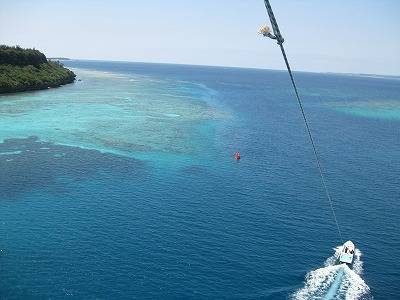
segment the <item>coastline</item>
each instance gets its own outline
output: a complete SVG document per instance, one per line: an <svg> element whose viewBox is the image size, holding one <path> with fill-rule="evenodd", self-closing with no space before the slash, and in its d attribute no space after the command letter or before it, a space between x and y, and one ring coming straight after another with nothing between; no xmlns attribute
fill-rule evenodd
<svg viewBox="0 0 400 300"><path fill-rule="evenodd" d="M12 47L4 45L0 45L0 94L4 94L46 89L56 87L74 82L76 77L75 73L63 66L63 64L58 61L54 61L47 59L45 55L36 49L24 49L18 46Z"/></svg>
<svg viewBox="0 0 400 300"><path fill-rule="evenodd" d="M0 81L0 95L5 94L24 92L36 90L43 90L49 88L53 88L72 83L75 81L76 75L75 73L59 64L50 62L46 64L37 67L31 66L23 67L7 65L0 65L0 70L2 74L3 80ZM8 80L8 82L4 81Z"/></svg>

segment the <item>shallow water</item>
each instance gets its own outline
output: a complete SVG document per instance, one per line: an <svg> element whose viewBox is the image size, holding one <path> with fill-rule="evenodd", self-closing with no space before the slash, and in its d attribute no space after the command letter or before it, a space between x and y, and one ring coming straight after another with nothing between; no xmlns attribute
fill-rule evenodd
<svg viewBox="0 0 400 300"><path fill-rule="evenodd" d="M0 279L1 295L6 298L258 298L279 299L291 297L308 286L306 274L323 274L318 271L339 241L327 202L321 189L310 146L285 72L227 68L79 61L70 61L66 64L75 70L81 81L60 88L0 97L0 164L1 226ZM346 299L348 278L358 278L369 288L365 296L380 299L396 298L400 286L397 279L400 237L398 223L400 187L399 183L400 169L400 122L396 112L400 104L400 88L398 79L298 73L297 78L322 159L344 238L353 240L362 253L363 270L354 276L345 270L339 285L334 271L327 277L328 287L319 288L317 295ZM241 150L242 161L233 161L233 152Z"/></svg>
<svg viewBox="0 0 400 300"><path fill-rule="evenodd" d="M17 95L2 98L0 109L1 118L0 123L1 128L0 139L34 136L38 136L41 140L61 144L93 148L101 151L116 152L131 155L135 152L157 152L190 153L193 149L190 141L194 139L196 133L191 129L192 125L204 120L220 118L218 110L208 105L204 99L211 98L210 92L200 85L166 80L156 80L150 77L131 75L115 74L107 72L83 70L76 70L82 80L74 85L52 90L36 92L24 97ZM134 77L135 83L131 81Z"/></svg>

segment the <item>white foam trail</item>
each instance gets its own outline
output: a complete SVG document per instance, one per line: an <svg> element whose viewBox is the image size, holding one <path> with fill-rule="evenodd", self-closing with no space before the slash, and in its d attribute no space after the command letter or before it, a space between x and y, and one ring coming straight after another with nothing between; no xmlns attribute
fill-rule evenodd
<svg viewBox="0 0 400 300"><path fill-rule="evenodd" d="M353 299L373 299L368 286L360 276L363 270L363 263L361 259L362 252L358 249L355 250L355 255L352 270L345 264L338 265L337 263L342 247L343 246L339 246L334 249L335 253L325 261L324 265L325 267L314 270L306 274L304 287L294 293L291 298L296 300L321 299L327 300L330 299L344 299L348 300Z"/></svg>

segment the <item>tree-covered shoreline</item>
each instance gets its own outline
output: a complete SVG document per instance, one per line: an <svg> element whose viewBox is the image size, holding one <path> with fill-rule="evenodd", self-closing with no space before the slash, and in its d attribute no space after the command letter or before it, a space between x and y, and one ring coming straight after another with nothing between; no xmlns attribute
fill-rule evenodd
<svg viewBox="0 0 400 300"><path fill-rule="evenodd" d="M44 89L51 87L58 87L58 86L74 82L76 76L73 72L66 68L59 61L48 61L45 55L36 49L24 49L18 46L13 47L2 45L0 47L0 93L9 93L26 91Z"/></svg>

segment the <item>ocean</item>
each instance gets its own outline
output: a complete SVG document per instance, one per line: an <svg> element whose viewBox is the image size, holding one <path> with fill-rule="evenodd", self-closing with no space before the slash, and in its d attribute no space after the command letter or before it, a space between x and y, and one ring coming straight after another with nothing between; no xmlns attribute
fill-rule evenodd
<svg viewBox="0 0 400 300"><path fill-rule="evenodd" d="M295 75L315 139L344 241L339 238L329 205L323 191L307 134L286 71L179 65L71 60L64 63L78 75L76 83L53 89L0 96L0 293L2 299L280 299L395 299L399 297L400 214L400 77L305 73L298 71ZM334 265L335 253L346 239L355 242L357 258L352 269ZM241 151L241 161L234 160L234 151Z"/></svg>

